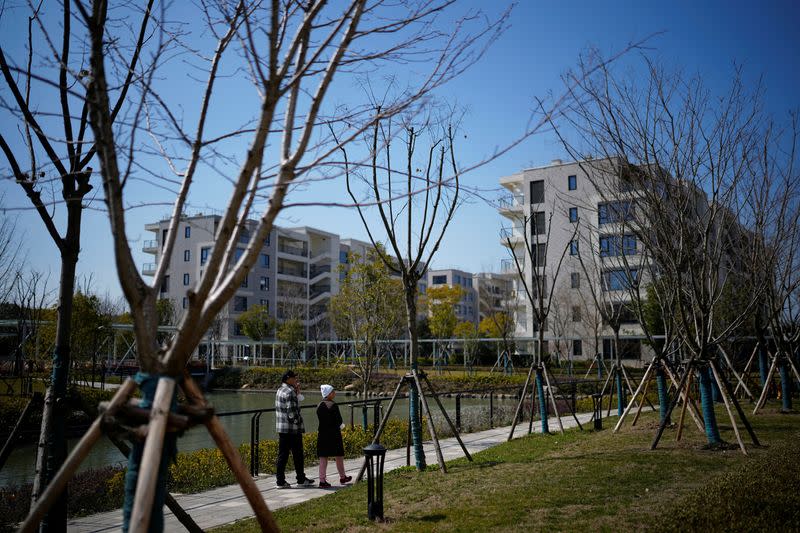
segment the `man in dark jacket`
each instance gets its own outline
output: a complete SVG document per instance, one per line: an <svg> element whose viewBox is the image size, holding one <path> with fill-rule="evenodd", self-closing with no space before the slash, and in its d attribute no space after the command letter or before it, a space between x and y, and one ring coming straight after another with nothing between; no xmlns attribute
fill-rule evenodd
<svg viewBox="0 0 800 533"><path fill-rule="evenodd" d="M281 489L292 487L285 479L285 471L290 451L294 462L298 486L307 487L314 485L314 480L307 478L304 472L304 464L303 441L304 426L300 406L301 397L298 377L292 370L288 370L282 377L282 384L276 393L275 407L276 411L276 429L279 439L279 446L276 465L277 488Z"/></svg>

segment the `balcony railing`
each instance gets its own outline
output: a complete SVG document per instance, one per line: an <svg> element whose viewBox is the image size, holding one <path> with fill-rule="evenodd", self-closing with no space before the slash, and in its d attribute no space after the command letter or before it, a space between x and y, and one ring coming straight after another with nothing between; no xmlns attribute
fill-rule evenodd
<svg viewBox="0 0 800 533"><path fill-rule="evenodd" d="M142 267L142 274L147 276L151 276L155 274L157 266L157 264L155 263L145 263Z"/></svg>
<svg viewBox="0 0 800 533"><path fill-rule="evenodd" d="M509 273L514 274L518 273L518 269L516 264L513 259L502 259L501 262L501 273ZM522 265L525 263L521 260L520 263Z"/></svg>
<svg viewBox="0 0 800 533"><path fill-rule="evenodd" d="M158 241L156 240L146 240L143 242L142 251L145 252L156 252L158 249Z"/></svg>
<svg viewBox="0 0 800 533"><path fill-rule="evenodd" d="M297 256L308 257L308 248L304 247L281 244L278 248L279 252Z"/></svg>
<svg viewBox="0 0 800 533"><path fill-rule="evenodd" d="M288 268L279 266L277 272L278 274L292 276L302 278L307 278L307 273L305 269Z"/></svg>
<svg viewBox="0 0 800 533"><path fill-rule="evenodd" d="M327 286L323 286L317 287L311 290L309 294L309 299L313 299L322 294L327 293L331 291L331 288L328 284Z"/></svg>
<svg viewBox="0 0 800 533"><path fill-rule="evenodd" d="M314 278L323 273L331 273L331 267L328 263L328 265L312 266L310 270L310 278Z"/></svg>
<svg viewBox="0 0 800 533"><path fill-rule="evenodd" d="M515 209L522 208L524 204L524 195L510 195L504 196L499 199L499 207L502 209Z"/></svg>

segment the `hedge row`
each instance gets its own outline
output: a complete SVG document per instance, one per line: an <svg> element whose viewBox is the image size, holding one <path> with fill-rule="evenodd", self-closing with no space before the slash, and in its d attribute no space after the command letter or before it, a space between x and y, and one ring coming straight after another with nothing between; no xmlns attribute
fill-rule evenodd
<svg viewBox="0 0 800 533"><path fill-rule="evenodd" d="M215 370L211 386L217 388L237 389L245 386L263 389L278 389L281 384L281 378L285 370L284 368L262 367L243 368L239 367L227 367ZM353 381L354 375L347 367L327 368L299 367L295 369L301 380L306 386L313 385L330 384L340 390Z"/></svg>
<svg viewBox="0 0 800 533"><path fill-rule="evenodd" d="M189 452L180 452L170 467L168 486L169 492L186 493L195 493L235 483L235 479L220 451L216 447ZM120 467L108 467L79 473L69 484L69 515L82 516L116 509L122 507L125 469ZM11 530L12 525L23 520L29 508L31 484L0 488L0 531ZM342 431L346 457L357 457L363 455L363 447L370 443L372 436L372 426L365 430L361 427L346 428ZM404 421L391 419L387 423L381 439L383 445L391 449L405 446L408 428ZM262 474L274 474L278 448L276 440L262 440L259 445L259 461ZM317 464L316 451L316 433L306 433L303 439L307 467ZM250 444L244 444L239 447L239 453L244 463L250 464ZM424 426L424 438L429 439L428 426ZM293 467L291 457L286 471L292 472ZM308 477L316 478L312 471Z"/></svg>

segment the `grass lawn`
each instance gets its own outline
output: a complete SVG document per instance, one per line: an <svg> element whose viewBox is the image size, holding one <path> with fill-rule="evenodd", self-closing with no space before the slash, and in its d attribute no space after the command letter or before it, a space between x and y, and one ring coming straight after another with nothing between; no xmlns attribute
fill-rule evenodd
<svg viewBox="0 0 800 533"><path fill-rule="evenodd" d="M366 518L366 483L275 512L280 529L284 531L343 532L380 531L519 531L542 530L576 531L685 530L800 530L800 414L781 415L770 409L750 419L764 447L749 447L749 456L745 458L737 448L719 451L703 450L704 439L689 419L681 442L675 442L676 428L667 429L657 451L648 450L656 428L656 414L643 416L636 428L627 427L614 435L609 428L598 433L571 431L564 435L533 435L475 454L473 464L463 459L450 462L448 475L433 468L426 472L403 469L387 474L385 485L385 523L371 523ZM218 533L259 531L255 520L248 520L213 530ZM723 438L735 442L730 426L722 423Z"/></svg>

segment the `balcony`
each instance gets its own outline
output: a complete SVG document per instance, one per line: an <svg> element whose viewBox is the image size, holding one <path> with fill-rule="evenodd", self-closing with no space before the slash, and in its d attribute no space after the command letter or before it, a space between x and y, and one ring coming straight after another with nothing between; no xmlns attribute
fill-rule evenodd
<svg viewBox="0 0 800 533"><path fill-rule="evenodd" d="M522 233L523 229L516 226L512 228L508 227L502 227L500 231L501 242L504 246L508 246L509 239L512 247L519 243L525 241Z"/></svg>
<svg viewBox="0 0 800 533"><path fill-rule="evenodd" d="M296 245L288 244L281 242L278 247L278 252L285 254L298 256L306 258L308 257L308 247L305 245Z"/></svg>
<svg viewBox="0 0 800 533"><path fill-rule="evenodd" d="M307 273L306 269L302 268L295 268L283 265L279 265L277 271L278 275L290 276L298 278L307 279Z"/></svg>
<svg viewBox="0 0 800 533"><path fill-rule="evenodd" d="M145 253L149 253L154 254L158 253L159 245L157 240L146 240L143 242L142 251Z"/></svg>
<svg viewBox="0 0 800 533"><path fill-rule="evenodd" d="M145 263L142 267L142 274L146 276L153 276L156 272L157 264L155 263Z"/></svg>
<svg viewBox="0 0 800 533"><path fill-rule="evenodd" d="M501 262L501 273L506 274L518 274L518 269L516 264L513 259L502 259ZM520 260L520 266L524 266L524 260Z"/></svg>
<svg viewBox="0 0 800 533"><path fill-rule="evenodd" d="M330 264L326 265L322 265L318 266L314 265L310 268L309 280L315 280L320 276L324 274L330 274L331 270L331 265Z"/></svg>
<svg viewBox="0 0 800 533"><path fill-rule="evenodd" d="M524 196L520 194L521 195L510 195L500 198L499 203L499 213L507 218L518 219L523 216Z"/></svg>

